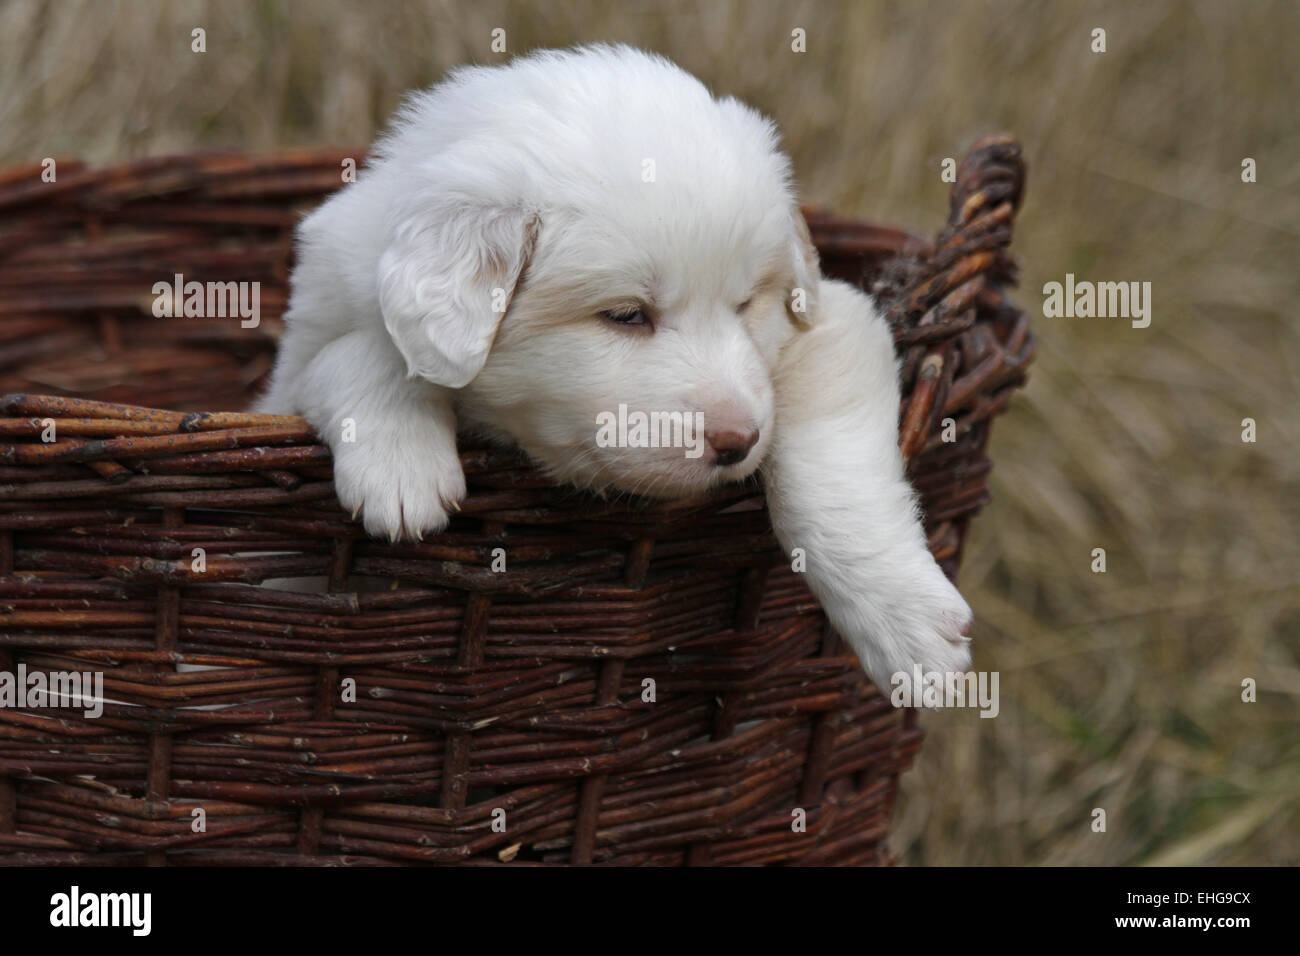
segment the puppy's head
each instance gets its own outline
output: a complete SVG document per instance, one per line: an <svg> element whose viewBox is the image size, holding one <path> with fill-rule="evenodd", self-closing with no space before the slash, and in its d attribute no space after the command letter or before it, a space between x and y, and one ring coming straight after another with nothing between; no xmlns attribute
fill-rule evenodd
<svg viewBox="0 0 1300 956"><path fill-rule="evenodd" d="M734 100L715 100L700 83L665 61L619 47L527 58L503 69L467 71L409 108L405 122L384 147L386 172L409 177L393 204L391 240L380 259L379 292L385 322L411 373L461 391L458 406L467 424L507 435L561 481L659 496L688 495L754 471L774 433L771 371L782 344L816 316L817 262L791 188L789 166L770 123ZM452 127L460 120L465 134L409 165L419 128L433 122Z"/></svg>

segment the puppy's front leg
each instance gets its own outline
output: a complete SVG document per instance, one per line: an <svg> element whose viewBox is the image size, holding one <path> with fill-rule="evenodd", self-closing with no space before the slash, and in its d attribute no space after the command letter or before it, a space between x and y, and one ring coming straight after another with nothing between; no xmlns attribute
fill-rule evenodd
<svg viewBox="0 0 1300 956"><path fill-rule="evenodd" d="M341 504L351 513L361 512L366 531L374 536L415 538L444 529L467 489L457 450L455 417L450 390L407 375L403 361L382 330L362 329L343 335L318 351L295 384L295 409L309 421L332 450L336 491Z"/></svg>
<svg viewBox="0 0 1300 956"><path fill-rule="evenodd" d="M777 406L774 442L762 470L773 526L786 552L799 547L806 555L808 582L837 631L846 639L877 686L887 691L898 672L912 689L914 667L919 664L922 674L964 672L971 666L966 634L972 612L929 554L913 490L906 479L898 443L899 386L891 334L869 298L845 283L827 279L821 286L819 323L798 335L783 351L774 380Z"/></svg>

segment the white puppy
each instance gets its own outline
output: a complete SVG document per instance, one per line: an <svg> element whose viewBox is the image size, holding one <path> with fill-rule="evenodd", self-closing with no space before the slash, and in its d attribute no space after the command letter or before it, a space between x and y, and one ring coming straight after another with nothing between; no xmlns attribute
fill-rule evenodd
<svg viewBox="0 0 1300 956"><path fill-rule="evenodd" d="M333 449L338 499L374 534L393 538L438 532L467 490L455 447L458 424L518 444L558 482L677 498L763 470L773 523L783 547L804 549L810 586L877 684L887 689L894 673L966 671L969 607L931 559L897 445L898 369L888 328L868 298L844 283L822 279L791 185L791 170L771 123L732 98L714 99L700 82L661 58L620 46L534 54L505 66L465 68L408 101L364 172L302 223L285 338L261 411L303 414ZM678 424L677 447L620 447L601 440L599 425L620 413ZM696 416L702 416L704 441L691 445Z"/></svg>

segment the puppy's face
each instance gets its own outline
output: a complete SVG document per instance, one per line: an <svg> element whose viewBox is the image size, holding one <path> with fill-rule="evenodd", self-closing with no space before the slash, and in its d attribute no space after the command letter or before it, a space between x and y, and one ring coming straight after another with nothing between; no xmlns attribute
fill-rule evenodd
<svg viewBox="0 0 1300 956"><path fill-rule="evenodd" d="M797 212L781 197L714 197L707 208L686 206L651 189L638 201L592 209L553 210L541 223L534 248L481 371L463 392L459 405L466 421L506 433L560 481L592 488L612 488L661 498L690 495L721 482L741 479L756 470L774 433L771 369L781 346L803 320L799 306L808 300L807 243Z"/></svg>
<svg viewBox="0 0 1300 956"><path fill-rule="evenodd" d="M375 175L376 195L387 195L386 245L378 262L378 296L385 325L412 374L456 390L460 423L508 436L561 481L657 496L686 496L755 471L774 433L771 371L783 343L816 316L818 266L790 182L790 167L770 123L734 99L715 100L701 84L667 62L620 48L526 59L507 69L477 70L408 107L407 120L381 149L384 160Z"/></svg>

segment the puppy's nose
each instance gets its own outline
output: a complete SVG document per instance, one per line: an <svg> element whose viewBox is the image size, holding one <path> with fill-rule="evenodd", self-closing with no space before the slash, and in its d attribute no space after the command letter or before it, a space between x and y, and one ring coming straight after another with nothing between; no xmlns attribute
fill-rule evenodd
<svg viewBox="0 0 1300 956"><path fill-rule="evenodd" d="M705 438L715 451L714 465L725 466L736 464L744 460L759 438L759 430L755 428L741 430L729 429L705 430Z"/></svg>

